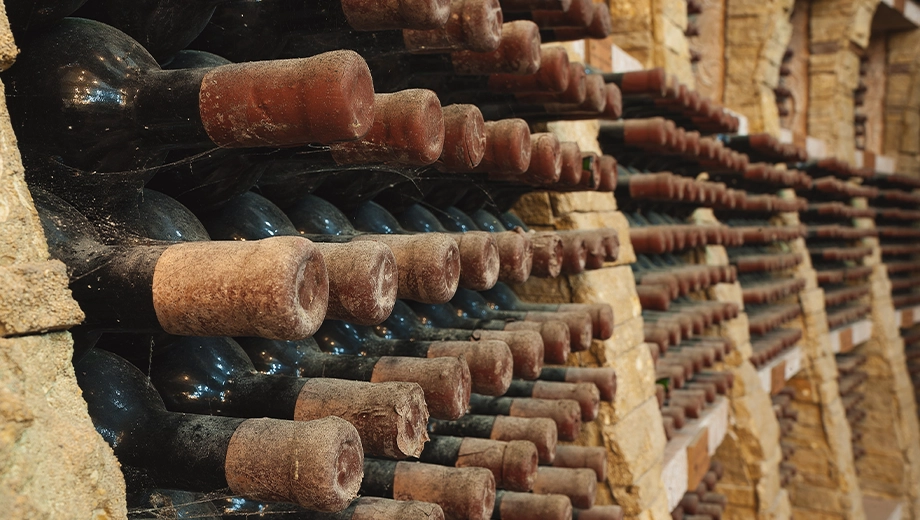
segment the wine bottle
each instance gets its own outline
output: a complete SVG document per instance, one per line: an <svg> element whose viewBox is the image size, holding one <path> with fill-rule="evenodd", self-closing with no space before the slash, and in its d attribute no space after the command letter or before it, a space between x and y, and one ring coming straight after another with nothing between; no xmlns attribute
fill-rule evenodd
<svg viewBox="0 0 920 520"><path fill-rule="evenodd" d="M502 14L497 0L451 0L450 14L446 24L436 29L418 30L409 29L374 31L341 30L333 32L314 32L299 30L289 32L284 46L277 56L263 56L262 59L277 58L298 58L338 49L354 50L366 58L391 55L442 53L465 50L480 52L490 52L495 50L500 42L502 26Z"/></svg>
<svg viewBox="0 0 920 520"><path fill-rule="evenodd" d="M553 462L556 452L558 439L556 425L553 420L546 418L530 418L487 415L468 415L455 421L448 421L433 419L429 421L428 429L430 433L437 435L448 435L464 437L471 437L504 441L526 440L532 443L537 447L538 456L540 464L549 464Z"/></svg>
<svg viewBox="0 0 920 520"><path fill-rule="evenodd" d="M121 30L139 43L161 63L166 63L179 51L187 47L201 32L210 20L216 7L224 0L202 0L191 2L179 0L146 0L129 4L118 3L110 0L91 0L76 12L75 16L100 21Z"/></svg>
<svg viewBox="0 0 920 520"><path fill-rule="evenodd" d="M237 339L259 371L304 377L327 377L357 381L382 382L417 382L423 389L427 406L432 417L444 419L455 419L464 416L469 401L471 381L469 369L463 358L442 358L422 359L405 357L336 355L323 353L312 338L295 342L274 341L251 337Z"/></svg>
<svg viewBox="0 0 920 520"><path fill-rule="evenodd" d="M536 447L533 443L525 440L501 441L471 437L436 436L427 443L419 458L420 462L461 468L468 467L481 467L491 471L498 488L514 491L526 492L531 490L538 466L538 455Z"/></svg>
<svg viewBox="0 0 920 520"><path fill-rule="evenodd" d="M18 0L9 2L5 9L11 30L17 42L21 42L29 31L34 32L72 14L84 4L86 0Z"/></svg>
<svg viewBox="0 0 920 520"><path fill-rule="evenodd" d="M132 489L132 480L130 475L125 476L127 492L126 500L130 516L137 516L137 511L149 512L154 514L167 515L176 520L220 520L219 512L216 506L205 499L205 494L172 489L150 488L139 490Z"/></svg>
<svg viewBox="0 0 920 520"><path fill-rule="evenodd" d="M403 356L424 358L463 357L469 366L472 390L487 395L503 395L508 389L511 383L513 368L513 359L508 345L501 341L439 341L433 342L409 340L388 340L379 337L370 329L335 320L327 320L313 337L322 350L335 354L387 356Z"/></svg>
<svg viewBox="0 0 920 520"><path fill-rule="evenodd" d="M573 506L583 509L589 509L594 506L597 484L595 472L590 469L581 468L575 469L543 466L538 469L536 478L534 482L533 493L540 495L563 495L569 498Z"/></svg>
<svg viewBox="0 0 920 520"><path fill-rule="evenodd" d="M348 420L359 432L365 454L399 459L418 456L427 439L425 428L428 418L423 391L417 384L402 382L371 383L324 378L297 378L288 376L259 374L241 347L230 338L177 337L174 342L151 358L150 369L151 381L160 392L168 410L178 412L239 417L267 417L300 421L314 420L333 415Z"/></svg>
<svg viewBox="0 0 920 520"><path fill-rule="evenodd" d="M471 318L462 311L449 304L417 304L409 303L413 311L425 322L440 328L464 329L472 331L532 331L539 332L543 341L544 351L544 361L552 363L563 363L570 352L571 336L567 324L562 321L549 321L544 323L521 321L483 320Z"/></svg>
<svg viewBox="0 0 920 520"><path fill-rule="evenodd" d="M240 517L265 516L287 520L445 520L444 513L440 506L428 502L395 500L372 497L361 497L355 500L344 510L333 513L308 510L291 504L258 502L238 497L227 497L211 501L211 505L216 506L224 519L231 519Z"/></svg>
<svg viewBox="0 0 920 520"><path fill-rule="evenodd" d="M589 313L592 319L593 333L593 338L605 340L611 337L615 321L612 308L609 304L581 304L575 303L545 304L525 302L521 300L507 284L499 283L492 288L480 293L493 308L504 310L533 311L546 312L557 312L576 311Z"/></svg>
<svg viewBox="0 0 920 520"><path fill-rule="evenodd" d="M564 248L561 237L554 233L530 234L534 247L534 253L532 267L532 276L554 278L561 274L564 254ZM520 221L509 222L507 226L500 221L498 217L481 208L469 214L479 227L484 230L493 231L505 229L519 229L528 230Z"/></svg>
<svg viewBox="0 0 920 520"><path fill-rule="evenodd" d="M617 385L617 379L615 369L608 367L600 367L596 368L588 367L556 367L548 366L543 369L539 377L540 380L551 381L576 382L590 382L595 384L599 391L601 399L608 402L613 402L615 396Z"/></svg>
<svg viewBox="0 0 920 520"><path fill-rule="evenodd" d="M412 84L412 76L448 74L455 75L485 75L498 73L521 74L534 74L540 67L540 47L539 30L536 25L528 21L517 21L503 24L500 43L497 49L490 52L456 51L448 54L406 55L398 57L383 57L369 60L368 64L372 70L377 90L383 92L390 92L407 88Z"/></svg>
<svg viewBox="0 0 920 520"><path fill-rule="evenodd" d="M26 164L58 163L84 172L135 172L126 175L149 177L148 168L161 164L167 151L174 148L287 146L312 143L328 143L359 138L369 130L374 117L372 81L366 64L355 52L343 51L301 60L229 65L212 68L164 71L139 44L113 27L86 19L70 18L55 23L38 37L26 41L16 67L6 75L8 105ZM73 92L84 93L75 103Z"/></svg>
<svg viewBox="0 0 920 520"><path fill-rule="evenodd" d="M460 255L460 286L476 290L489 288L497 282L500 265L500 260L496 243L489 233L481 232L479 233L455 233L447 235L457 242ZM370 201L362 204L356 208L352 216L352 222L360 231L388 234L409 234L395 217L378 204ZM427 231L444 232L443 228L434 218L428 227L417 221L412 224L415 229L421 228ZM404 221L410 222L411 213Z"/></svg>
<svg viewBox="0 0 920 520"><path fill-rule="evenodd" d="M554 400L523 398L497 397L489 397L473 394L470 399L469 413L487 415L504 415L530 418L543 417L552 419L556 423L559 439L567 441L572 441L576 439L581 427L581 408L578 402L566 399Z"/></svg>
<svg viewBox="0 0 920 520"><path fill-rule="evenodd" d="M293 35L325 33L332 38L355 31L376 31L410 29L435 30L444 27L451 15L450 0L406 0L395 2L364 2L353 0L324 0L316 2L305 2L298 0L234 0L223 2L215 12L210 23L191 46L219 53L237 61L252 61L279 57Z"/></svg>
<svg viewBox="0 0 920 520"><path fill-rule="evenodd" d="M113 354L91 348L75 365L75 372L96 429L111 446L122 465L141 468L163 485L197 491L212 491L229 487L232 493L261 500L293 502L308 508L329 511L343 510L356 497L362 476L363 451L357 430L345 420L335 417L303 422L286 421L275 419L246 419L174 413L167 411L160 396L140 371Z"/></svg>
<svg viewBox="0 0 920 520"><path fill-rule="evenodd" d="M570 520L572 516L572 505L568 497L561 495L538 495L531 493L524 493L512 491L499 490L496 494L495 508L492 516L492 520Z"/></svg>
<svg viewBox="0 0 920 520"><path fill-rule="evenodd" d="M511 231L501 231L493 233L498 247L500 260L499 282L523 283L529 278L533 261L533 243L529 236L521 229ZM442 210L432 207L432 211L444 227L452 231L466 232L479 230L472 218L452 206Z"/></svg>
<svg viewBox="0 0 920 520"><path fill-rule="evenodd" d="M510 11L508 17L509 20L518 19L531 20L549 26L587 26L593 17L594 13L594 6L591 0L572 0L567 10L561 10L551 9L547 10L535 9L531 11Z"/></svg>
<svg viewBox="0 0 920 520"><path fill-rule="evenodd" d="M34 189L36 206L52 256L67 264L71 291L86 315L85 325L91 329L106 330L162 331L178 335L258 335L280 339L297 339L309 336L318 328L326 311L328 296L328 282L323 257L311 242L298 237L279 237L251 242L197 242L177 243L150 241L140 245L104 245L88 220L60 199Z"/></svg>
<svg viewBox="0 0 920 520"><path fill-rule="evenodd" d="M380 323L389 315L396 300L398 273L396 260L391 250L384 244L366 241L343 243L315 243L326 262L329 284L329 302L325 319L345 320L354 323L369 325ZM224 204L218 211L201 216L204 224L213 238L220 240L252 241L277 236L300 236L299 232L281 210L262 197L252 192L248 192Z"/></svg>
<svg viewBox="0 0 920 520"><path fill-rule="evenodd" d="M494 505L495 495L495 479L488 469L476 467L455 468L423 463L403 462L367 458L364 462L364 478L361 485L361 494L386 498L396 498L400 500L415 500L434 503L440 506L448 519L456 519L485 520L490 518Z"/></svg>
<svg viewBox="0 0 920 520"><path fill-rule="evenodd" d="M298 230L304 235L316 241L345 242L366 240L380 242L390 247L396 259L398 274L397 296L402 299L409 299L423 302L442 303L450 299L458 287L460 266L459 249L452 238L442 235L412 235L362 234L355 230L349 219L327 201L311 195L305 195L296 204L287 208L286 213Z"/></svg>
<svg viewBox="0 0 920 520"><path fill-rule="evenodd" d="M514 380L510 385L504 397L521 397L551 400L567 399L578 402L581 410L582 421L592 421L598 416L600 400L598 388L592 383L573 383L538 381L530 381Z"/></svg>
<svg viewBox="0 0 920 520"><path fill-rule="evenodd" d="M472 330L440 328L425 325L406 303L397 301L393 311L383 323L375 328L377 335L387 339L411 340L424 342L453 341L502 341L509 347L513 361L513 376L522 379L533 379L539 374L544 358L543 340L539 332L526 330L512 332L489 330Z"/></svg>
<svg viewBox="0 0 920 520"><path fill-rule="evenodd" d="M606 481L607 471L607 452L604 446L596 447L574 446L566 445L564 446L557 446L557 455L552 464L554 467L571 468L587 468L594 471L598 482L602 482Z"/></svg>
<svg viewBox="0 0 920 520"><path fill-rule="evenodd" d="M515 320L540 322L553 321L564 321L569 328L572 349L576 351L586 350L590 347L593 328L591 317L587 312L571 311L560 312L516 311L498 310L491 308L486 300L478 293L459 288L451 303L468 315L479 319L494 320Z"/></svg>

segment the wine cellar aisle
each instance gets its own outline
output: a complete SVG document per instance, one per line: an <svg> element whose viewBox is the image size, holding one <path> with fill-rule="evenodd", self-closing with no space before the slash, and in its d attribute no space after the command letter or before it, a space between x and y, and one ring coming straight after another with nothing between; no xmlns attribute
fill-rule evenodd
<svg viewBox="0 0 920 520"><path fill-rule="evenodd" d="M882 520L920 518L920 2L860 0L603 0L142 0L3 0L0 19L0 484L3 518L400 520Z"/></svg>

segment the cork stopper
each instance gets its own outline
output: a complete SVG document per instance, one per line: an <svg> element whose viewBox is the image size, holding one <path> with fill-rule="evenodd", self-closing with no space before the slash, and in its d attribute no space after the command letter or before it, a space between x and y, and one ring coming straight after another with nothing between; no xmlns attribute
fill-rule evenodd
<svg viewBox="0 0 920 520"><path fill-rule="evenodd" d="M325 378L314 378L307 381L301 390L296 403L293 417L295 421L309 421L330 416L341 417L356 427L361 439L364 452L370 455L398 459L419 456L428 437L426 428L429 416L423 389L417 383L401 382L372 383Z"/></svg>
<svg viewBox="0 0 920 520"><path fill-rule="evenodd" d="M541 64L536 73L527 75L509 74L494 74L489 76L488 81L489 90L501 93L534 93L538 92L561 93L566 90L569 83L569 58L565 48L556 46L541 49Z"/></svg>
<svg viewBox="0 0 920 520"><path fill-rule="evenodd" d="M492 233L481 231L471 231L464 233L452 233L451 235L457 242L460 255L460 272L459 285L465 288L478 291L489 289L497 283L500 269L500 258L497 244Z"/></svg>
<svg viewBox="0 0 920 520"><path fill-rule="evenodd" d="M619 85L621 90L624 95L633 95L650 94L660 97L664 97L668 86L668 77L663 68L655 68L653 69L628 72L623 74Z"/></svg>
<svg viewBox="0 0 920 520"><path fill-rule="evenodd" d="M500 261L499 280L506 283L523 283L529 278L533 263L533 244L528 234L522 230L493 233L498 247Z"/></svg>
<svg viewBox="0 0 920 520"><path fill-rule="evenodd" d="M425 359L402 357L381 357L374 368L370 382L402 381L418 383L424 391L426 404L432 417L440 419L454 420L463 416L469 403L471 388L471 378L469 369L465 360L458 358L443 358Z"/></svg>
<svg viewBox="0 0 920 520"><path fill-rule="evenodd" d="M590 382L595 384L599 390L601 399L608 402L613 402L615 396L617 385L617 379L615 369L608 367L589 368L575 367L567 367L565 378L566 382Z"/></svg>
<svg viewBox="0 0 920 520"><path fill-rule="evenodd" d="M506 119L498 121L485 123L486 146L483 158L475 170L482 172L498 172L512 174L518 174L526 171L531 161L531 134L528 123L521 119Z"/></svg>
<svg viewBox="0 0 920 520"><path fill-rule="evenodd" d="M559 438L568 441L575 440L580 430L581 424L581 409L578 402L570 400L551 400L520 398L514 398L510 410L510 415L517 417L535 418L539 417L550 418L556 423Z"/></svg>
<svg viewBox="0 0 920 520"><path fill-rule="evenodd" d="M372 497L363 497L356 500L357 506L349 520L390 520L394 519L405 520L446 520L443 511L438 505L430 503L417 501L401 501Z"/></svg>
<svg viewBox="0 0 920 520"><path fill-rule="evenodd" d="M457 50L467 50L477 52L490 52L497 49L501 40L503 16L498 0L452 0L450 7L450 15L446 24L440 28L429 30L403 30L403 39L406 49L411 52L427 53L446 52Z"/></svg>
<svg viewBox="0 0 920 520"><path fill-rule="evenodd" d="M517 378L532 380L538 377L542 369L544 353L543 344L543 339L537 331L530 330L510 331L476 330L472 336L483 341L501 341L507 344L513 358L513 375ZM500 394L488 394L492 395L502 395Z"/></svg>
<svg viewBox="0 0 920 520"><path fill-rule="evenodd" d="M562 241L563 245L562 271L568 274L578 274L584 271L586 266L588 250L585 241L585 236L579 233L569 232L558 233Z"/></svg>
<svg viewBox="0 0 920 520"><path fill-rule="evenodd" d="M387 163L409 166L427 166L437 161L443 150L445 135L445 128L440 101L434 92L422 89L409 89L390 94L374 94L376 115L371 128L363 138L357 141L332 144L329 151L336 163L343 165L354 164Z"/></svg>
<svg viewBox="0 0 920 520"><path fill-rule="evenodd" d="M587 74L585 80L586 93L584 99L579 106L580 110L600 113L604 111L607 101L607 86L601 74Z"/></svg>
<svg viewBox="0 0 920 520"><path fill-rule="evenodd" d="M568 10L564 11L553 10L537 11L533 12L533 20L541 27L587 27L591 22L595 13L593 0L572 0L571 4Z"/></svg>
<svg viewBox="0 0 920 520"><path fill-rule="evenodd" d="M540 464L548 464L552 463L556 455L558 437L555 423L549 418L528 418L496 416L490 437L494 440L499 440L508 442L517 440L528 441L536 446Z"/></svg>
<svg viewBox="0 0 920 520"><path fill-rule="evenodd" d="M455 357L463 356L469 367L472 391L483 395L498 396L503 395L510 386L514 365L512 354L506 342L495 340L484 340L482 341L444 341L431 343L428 352L428 358Z"/></svg>
<svg viewBox="0 0 920 520"><path fill-rule="evenodd" d="M263 61L219 66L209 71L202 80L199 97L199 109L203 126L210 139L220 147L281 147L317 143L328 143L358 139L366 134L374 121L374 103L373 84L368 66L358 54L352 51L341 50L301 59Z"/></svg>
<svg viewBox="0 0 920 520"><path fill-rule="evenodd" d="M414 500L435 503L442 507L447 518L478 520L490 520L495 500L495 479L489 470L482 468L453 468L421 463L399 462L396 467L393 483L393 497L397 500Z"/></svg>
<svg viewBox="0 0 920 520"><path fill-rule="evenodd" d="M608 304L588 304L572 303L570 304L560 304L558 310L566 312L570 311L577 312L584 312L589 314L592 322L592 332L594 338L604 340L612 337L615 321L612 307Z"/></svg>
<svg viewBox="0 0 920 520"><path fill-rule="evenodd" d="M508 442L475 438L464 438L460 445L456 463L456 467L478 467L487 469L492 472L498 488L516 491L530 491L535 477L538 465L538 457L537 450L534 444L528 441L512 441Z"/></svg>
<svg viewBox="0 0 920 520"><path fill-rule="evenodd" d="M622 94L619 88L616 84L610 83L605 85L605 105L603 110L600 115L600 119L613 120L618 120L622 115L623 107Z"/></svg>
<svg viewBox="0 0 920 520"><path fill-rule="evenodd" d="M534 251L531 275L543 278L556 278L561 272L563 261L564 249L561 236L555 233L547 232L549 233L536 233L531 235Z"/></svg>
<svg viewBox="0 0 920 520"><path fill-rule="evenodd" d="M577 143L573 142L561 142L560 147L561 164L560 173L558 180L559 183L566 186L576 186L580 184L583 172L581 151Z"/></svg>
<svg viewBox="0 0 920 520"><path fill-rule="evenodd" d="M329 302L325 319L335 319L363 325L376 325L385 320L391 313L396 300L398 285L398 276L396 260L391 250L386 245L368 241L345 243L315 243L324 258L329 279Z"/></svg>
<svg viewBox="0 0 920 520"><path fill-rule="evenodd" d="M363 476L363 452L359 435L354 426L339 417L327 417L319 420L300 422L271 419L247 419L238 426L231 438L227 449L225 465L226 480L233 494L258 500L288 502L319 511L338 511L344 509L357 495Z"/></svg>
<svg viewBox="0 0 920 520"><path fill-rule="evenodd" d="M375 31L393 29L410 29L425 30L438 29L446 24L451 14L451 5L450 0L400 0L385 2L378 0L342 0L341 7L351 28L358 31Z"/></svg>
<svg viewBox="0 0 920 520"><path fill-rule="evenodd" d="M530 493L508 492L503 492L499 507L501 520L572 520L573 511L571 503L567 497L559 495L537 495Z"/></svg>
<svg viewBox="0 0 920 520"><path fill-rule="evenodd" d="M606 480L607 470L607 455L606 450L603 446L597 447L573 446L557 446L557 455L553 463L553 467L574 468L585 468L593 470L596 474L597 481L602 482Z"/></svg>
<svg viewBox="0 0 920 520"><path fill-rule="evenodd" d="M616 188L618 175L617 168L617 163L614 157L605 154L601 156L599 163L600 175L600 180L598 184L598 191L605 192L614 192Z"/></svg>
<svg viewBox="0 0 920 520"><path fill-rule="evenodd" d="M462 75L487 75L495 73L524 74L531 74L536 73L540 65L540 41L539 28L533 22L521 20L503 24L500 44L496 50L489 52L479 53L471 51L460 51L451 53L451 60L453 65L454 73Z"/></svg>
<svg viewBox="0 0 920 520"><path fill-rule="evenodd" d="M360 235L355 237L353 241L367 240L374 241L387 245L393 252L398 268L398 298L434 304L445 303L452 298L457 289L460 275L460 253L454 239L447 235L435 233L418 235Z"/></svg>
<svg viewBox="0 0 920 520"><path fill-rule="evenodd" d="M570 335L571 347L573 351L578 351L587 350L591 344L593 325L590 315L585 312L574 312L570 311L562 312L540 312L532 311L527 313L526 320L531 321L543 322L550 321L563 321L569 327Z"/></svg>
<svg viewBox="0 0 920 520"><path fill-rule="evenodd" d="M597 417L599 409L600 397L597 387L592 383L575 383L544 381L536 381L533 388L532 397L538 399L569 399L578 402L580 407L582 420L587 421L593 420Z"/></svg>
<svg viewBox="0 0 920 520"><path fill-rule="evenodd" d="M563 151L562 146L555 134L547 133L536 133L531 135L531 160L529 166L522 176L525 181L539 185L546 185L553 184L559 180L563 166Z"/></svg>
<svg viewBox="0 0 920 520"><path fill-rule="evenodd" d="M274 237L262 240L243 242L190 242L169 246L158 259L154 270L152 288L154 307L159 323L168 334L202 336L255 336L273 339L296 340L311 336L319 327L326 313L329 291L329 283L323 258L315 244L301 237Z"/></svg>
<svg viewBox="0 0 920 520"><path fill-rule="evenodd" d="M445 128L445 136L443 149L437 165L441 169L452 171L469 171L479 165L485 155L486 143L485 125L482 114L475 105L454 104L442 108Z"/></svg>
<svg viewBox="0 0 920 520"><path fill-rule="evenodd" d="M540 495L555 494L568 496L573 506L583 509L590 509L594 504L596 496L597 481L595 472L590 469L582 469L547 467L539 467L532 492Z"/></svg>
<svg viewBox="0 0 920 520"><path fill-rule="evenodd" d="M663 118L656 117L642 120L631 120L624 123L624 140L625 144L634 146L657 147L664 147L668 138L668 126Z"/></svg>

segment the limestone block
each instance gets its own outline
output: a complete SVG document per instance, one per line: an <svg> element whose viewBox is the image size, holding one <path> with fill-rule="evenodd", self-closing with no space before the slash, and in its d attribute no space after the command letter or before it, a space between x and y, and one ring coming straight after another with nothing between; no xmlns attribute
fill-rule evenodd
<svg viewBox="0 0 920 520"><path fill-rule="evenodd" d="M0 503L5 504L4 517L15 519L40 518L123 518L127 515L124 482L111 449L95 431L88 417L86 403L81 399L71 362L72 346L69 333L52 333L42 336L27 336L0 340L0 453L4 462L0 476Z"/></svg>
<svg viewBox="0 0 920 520"><path fill-rule="evenodd" d="M54 260L50 261L21 263L6 267L0 267L0 312L0 336L20 335L55 330L62 330L78 324L83 321L84 315L72 297L69 289L66 268L63 263Z"/></svg>
<svg viewBox="0 0 920 520"><path fill-rule="evenodd" d="M824 312L825 308L824 290L820 288L816 288L817 289L803 291L798 294L798 298L801 305L803 314L807 315Z"/></svg>
<svg viewBox="0 0 920 520"><path fill-rule="evenodd" d="M615 34L630 32L650 32L653 24L652 17L653 8L651 0L631 0L627 2L610 2L610 12L613 23L613 30Z"/></svg>
<svg viewBox="0 0 920 520"><path fill-rule="evenodd" d="M749 323L746 313L740 313L738 317L724 322L720 325L721 329L721 336L732 340L736 346L746 344L750 342Z"/></svg>
<svg viewBox="0 0 920 520"><path fill-rule="evenodd" d="M531 192L522 196L513 208L514 213L529 225L541 225L550 226L554 225L554 215L548 192Z"/></svg>
<svg viewBox="0 0 920 520"><path fill-rule="evenodd" d="M637 317L615 326L613 336L609 339L603 342L605 360L612 360L617 356L629 349L644 342L644 338L643 321L641 317Z"/></svg>
<svg viewBox="0 0 920 520"><path fill-rule="evenodd" d="M631 268L627 266L618 266L589 271L568 277L571 289L572 301L579 303L607 303L612 306L616 324L624 323L640 315L641 308Z"/></svg>
<svg viewBox="0 0 920 520"><path fill-rule="evenodd" d="M661 478L661 465L656 465L639 477L634 484L627 487L614 486L613 491L617 504L621 506L626 514L637 515L647 511L650 518L661 518L652 510L661 507L656 504L665 493ZM665 497L665 512L667 509L667 502Z"/></svg>
<svg viewBox="0 0 920 520"><path fill-rule="evenodd" d="M612 366L616 371L617 377L617 390L613 407L612 420L620 421L633 410L656 394L654 364L647 344L642 343L632 348L627 350L612 358L608 366Z"/></svg>
<svg viewBox="0 0 920 520"><path fill-rule="evenodd" d="M557 217L569 214L575 212L598 212L617 211L616 201L613 194L608 192L600 192L584 191L582 192L549 192L549 198L554 212Z"/></svg>
<svg viewBox="0 0 920 520"><path fill-rule="evenodd" d="M644 474L655 466L660 467L660 461L666 442L657 399L650 398L615 424L603 428L604 443L608 449L609 472L608 481L615 486L632 486ZM661 486L660 477L656 485ZM618 502L620 498L615 490Z"/></svg>

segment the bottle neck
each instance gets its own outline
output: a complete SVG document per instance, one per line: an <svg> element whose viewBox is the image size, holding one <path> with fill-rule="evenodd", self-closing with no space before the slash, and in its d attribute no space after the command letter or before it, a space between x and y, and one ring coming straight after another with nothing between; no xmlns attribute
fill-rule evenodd
<svg viewBox="0 0 920 520"><path fill-rule="evenodd" d="M167 349L154 357L151 376L155 386L163 392L167 409L188 413L227 415L238 417L269 417L281 419L293 419L297 397L306 380L292 377L258 374L242 348L231 339L218 337L210 338L188 337L178 339Z"/></svg>

